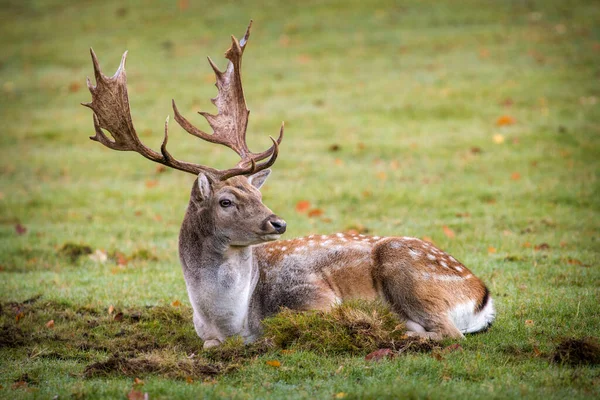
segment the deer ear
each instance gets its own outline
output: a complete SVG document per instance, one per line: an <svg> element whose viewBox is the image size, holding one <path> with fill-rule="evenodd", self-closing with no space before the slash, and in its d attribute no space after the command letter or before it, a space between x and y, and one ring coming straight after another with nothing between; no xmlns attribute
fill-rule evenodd
<svg viewBox="0 0 600 400"><path fill-rule="evenodd" d="M266 169L248 177L248 181L255 187L259 190L263 185L267 179L271 172L271 170L270 169Z"/></svg>
<svg viewBox="0 0 600 400"><path fill-rule="evenodd" d="M205 174L201 173L198 176L198 188L200 193L200 197L204 200L209 198L211 195L212 191L211 187L211 183L209 179Z"/></svg>

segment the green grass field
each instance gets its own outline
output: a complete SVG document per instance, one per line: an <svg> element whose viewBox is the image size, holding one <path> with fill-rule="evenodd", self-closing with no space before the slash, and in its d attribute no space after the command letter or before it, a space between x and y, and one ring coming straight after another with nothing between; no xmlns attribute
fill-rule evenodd
<svg viewBox="0 0 600 400"><path fill-rule="evenodd" d="M599 398L600 392L599 354L593 354L600 335L600 5L591 1L414 1L260 2L132 1L8 1L0 8L0 117L4 124L0 140L0 398L124 398L146 392L150 398L545 398ZM251 149L266 149L284 119L287 131L272 175L263 190L265 203L288 222L287 238L355 229L375 234L426 237L466 264L491 287L499 317L487 333L468 336L457 348L451 340L419 350L401 351L392 359L365 361L368 347L346 349L309 335L287 347L258 345L245 348L234 341L221 351L205 352L195 333L177 253L177 234L187 205L193 175L163 170L136 154L113 152L87 138L93 134L92 113L78 104L90 100L84 77L93 75L88 47L93 47L107 76L116 70L123 50L129 50L127 69L133 120L141 139L158 150L171 99L176 99L180 111L199 127L209 128L197 111L213 111L214 79L205 57L209 54L222 68L230 34L242 35L250 18L254 20L253 33L244 58L244 88L251 113L248 133ZM226 169L238 160L233 152L193 138L171 122L169 149L176 158ZM268 323L274 328L298 322L320 331L320 316L285 314ZM296 210L298 201L308 201L316 217Z"/></svg>

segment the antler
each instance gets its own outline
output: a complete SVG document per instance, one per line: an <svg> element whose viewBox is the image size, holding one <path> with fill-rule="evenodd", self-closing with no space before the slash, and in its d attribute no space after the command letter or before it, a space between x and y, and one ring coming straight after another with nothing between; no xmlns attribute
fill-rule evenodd
<svg viewBox="0 0 600 400"><path fill-rule="evenodd" d="M195 174L202 172L208 173L218 180L225 180L233 176L254 174L273 165L278 155L278 146L282 141L284 126L282 122L278 140L271 139L273 143L272 147L262 153L253 153L249 150L245 140L249 111L246 107L240 75L241 59L250 34L251 21L241 43L232 35L232 47L224 54L230 61L225 72L220 72L209 57L209 62L216 75L218 94L212 101L217 107L218 111L217 115L200 112L208 121L214 131L211 136L191 125L178 111L174 101L173 106L176 121L189 133L207 141L224 145L232 149L241 157L241 161L233 168L225 170L217 170L211 167L175 160L166 149L168 138L168 116L165 122L164 139L159 153L145 146L140 140L133 126L130 111L126 82L125 62L128 52L124 53L119 66L114 76L109 78L102 73L95 53L90 48L96 81L95 87L88 78L87 83L92 96L92 103L81 103L94 111L93 120L96 134L90 138L114 150L125 151L134 151L151 160L179 170ZM114 140L110 140L101 129L109 131ZM269 156L268 162L256 164Z"/></svg>

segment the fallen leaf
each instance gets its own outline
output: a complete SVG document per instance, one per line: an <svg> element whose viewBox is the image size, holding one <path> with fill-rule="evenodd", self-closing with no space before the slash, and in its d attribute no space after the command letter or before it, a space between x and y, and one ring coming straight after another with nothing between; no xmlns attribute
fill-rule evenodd
<svg viewBox="0 0 600 400"><path fill-rule="evenodd" d="M16 314L15 318L15 322L17 323L24 317L24 313L22 312L20 312Z"/></svg>
<svg viewBox="0 0 600 400"><path fill-rule="evenodd" d="M148 188L152 188L158 185L158 181L156 180L149 180L145 182L145 186Z"/></svg>
<svg viewBox="0 0 600 400"><path fill-rule="evenodd" d="M377 173L377 178L384 181L387 179L387 174L385 172L381 171Z"/></svg>
<svg viewBox="0 0 600 400"><path fill-rule="evenodd" d="M336 165L342 165L344 164L343 160L342 160L338 158L337 157L334 161Z"/></svg>
<svg viewBox="0 0 600 400"><path fill-rule="evenodd" d="M188 376L186 378L186 383L188 384L192 384L194 381L192 377Z"/></svg>
<svg viewBox="0 0 600 400"><path fill-rule="evenodd" d="M493 134L493 139L494 143L499 144L505 143L504 142L505 140L504 135L500 134L495 134L494 136Z"/></svg>
<svg viewBox="0 0 600 400"><path fill-rule="evenodd" d="M534 321L532 320L526 320L525 323L525 325L529 326L533 326L534 325Z"/></svg>
<svg viewBox="0 0 600 400"><path fill-rule="evenodd" d="M177 4L180 11L184 11L188 9L189 7L189 0L179 0Z"/></svg>
<svg viewBox="0 0 600 400"><path fill-rule="evenodd" d="M278 368L282 365L281 364L278 360L270 360L266 361L266 364L273 367Z"/></svg>
<svg viewBox="0 0 600 400"><path fill-rule="evenodd" d="M479 147L474 146L476 147L471 147L470 152L473 154L480 154L482 153L482 149Z"/></svg>
<svg viewBox="0 0 600 400"><path fill-rule="evenodd" d="M127 265L129 260L127 258L123 253L117 252L116 251L115 255L117 262L118 265L123 266Z"/></svg>
<svg viewBox="0 0 600 400"><path fill-rule="evenodd" d="M520 180L521 178L521 177L520 173L516 172L513 172L511 175L511 179L517 181L515 180Z"/></svg>
<svg viewBox="0 0 600 400"><path fill-rule="evenodd" d="M11 387L11 389L15 390L19 389L23 389L28 387L28 383L25 381L17 381L16 383L15 381Z"/></svg>
<svg viewBox="0 0 600 400"><path fill-rule="evenodd" d="M162 216L158 214L157 214L152 218L157 222L163 221L162 220Z"/></svg>
<svg viewBox="0 0 600 400"><path fill-rule="evenodd" d="M329 146L328 150L331 152L336 152L340 150L341 148L341 146L337 144L333 144Z"/></svg>
<svg viewBox="0 0 600 400"><path fill-rule="evenodd" d="M127 399L130 400L148 400L148 393L144 393L140 391L133 389L127 394Z"/></svg>
<svg viewBox="0 0 600 400"><path fill-rule="evenodd" d="M178 300L176 300L171 303L171 304L173 307L177 307L181 306L181 302Z"/></svg>
<svg viewBox="0 0 600 400"><path fill-rule="evenodd" d="M503 115L496 120L496 125L499 126L507 126L515 124L516 122L515 118L511 116L507 115Z"/></svg>
<svg viewBox="0 0 600 400"><path fill-rule="evenodd" d="M393 170L398 170L400 166L400 165L399 161L395 160L394 160L390 162L390 168Z"/></svg>
<svg viewBox="0 0 600 400"><path fill-rule="evenodd" d="M522 246L526 248L531 248L532 246L533 245L529 242L524 242Z"/></svg>
<svg viewBox="0 0 600 400"><path fill-rule="evenodd" d="M347 395L347 393L343 392L338 392L337 394L336 392L335 398L340 399L345 398Z"/></svg>
<svg viewBox="0 0 600 400"><path fill-rule="evenodd" d="M296 205L296 211L302 213L308 210L311 206L310 202L306 200L300 200L302 201L298 201Z"/></svg>
<svg viewBox="0 0 600 400"><path fill-rule="evenodd" d="M134 385L136 385L140 386L144 385L144 381L136 377L134 380Z"/></svg>
<svg viewBox="0 0 600 400"><path fill-rule="evenodd" d="M115 309L113 305L110 305L108 309L108 314L110 315L114 312L114 308Z"/></svg>
<svg viewBox="0 0 600 400"><path fill-rule="evenodd" d="M497 252L496 248L494 247L489 246L487 250L489 254L492 254Z"/></svg>
<svg viewBox="0 0 600 400"><path fill-rule="evenodd" d="M455 236L455 232L450 228L448 226L444 225L443 228L442 227L444 233L448 238L453 239Z"/></svg>
<svg viewBox="0 0 600 400"><path fill-rule="evenodd" d="M27 228L20 223L17 223L14 228L15 228L15 230L16 234L20 236L25 234L27 232Z"/></svg>
<svg viewBox="0 0 600 400"><path fill-rule="evenodd" d="M308 217L318 217L322 215L323 215L323 210L318 208L314 208L316 209L312 209L307 213Z"/></svg>
<svg viewBox="0 0 600 400"><path fill-rule="evenodd" d="M546 243L542 243L540 244L535 246L534 248L536 251L545 250L549 250L550 248L550 246Z"/></svg>
<svg viewBox="0 0 600 400"><path fill-rule="evenodd" d="M337 375L341 373L343 371L344 367L343 365L340 365L337 369L335 373Z"/></svg>
<svg viewBox="0 0 600 400"><path fill-rule="evenodd" d="M563 248L567 246L567 242L565 241L561 241L559 244L560 247Z"/></svg>
<svg viewBox="0 0 600 400"><path fill-rule="evenodd" d="M385 358L392 358L394 357L394 353L391 349L387 348L383 348L370 353L366 356L365 355L365 360L368 361L379 361Z"/></svg>
<svg viewBox="0 0 600 400"><path fill-rule="evenodd" d="M295 353L295 350L286 349L282 349L280 352L281 354L286 355L292 354Z"/></svg>
<svg viewBox="0 0 600 400"><path fill-rule="evenodd" d="M457 343L454 343L444 348L444 352L450 353L452 352L459 351L463 351L463 349L461 345Z"/></svg>
<svg viewBox="0 0 600 400"><path fill-rule="evenodd" d="M116 314L115 315L113 319L118 322L121 322L123 320L124 316L123 312L119 312Z"/></svg>
<svg viewBox="0 0 600 400"><path fill-rule="evenodd" d="M288 47L290 43L290 39L288 35L282 34L279 39L279 44L283 47Z"/></svg>
<svg viewBox="0 0 600 400"><path fill-rule="evenodd" d="M513 100L509 97L507 98L505 98L500 104L505 107L510 107L514 104Z"/></svg>
<svg viewBox="0 0 600 400"><path fill-rule="evenodd" d="M163 173L167 171L167 168L163 165L158 165L155 170L155 173L159 174Z"/></svg>
<svg viewBox="0 0 600 400"><path fill-rule="evenodd" d="M72 82L69 86L69 92L73 93L78 92L81 87L81 84L78 82Z"/></svg>
<svg viewBox="0 0 600 400"><path fill-rule="evenodd" d="M485 59L489 57L490 54L488 49L485 48L481 48L479 52L479 56L481 59Z"/></svg>
<svg viewBox="0 0 600 400"><path fill-rule="evenodd" d="M580 260L576 259L568 259L567 262L568 264L573 265L583 265L583 264Z"/></svg>
<svg viewBox="0 0 600 400"><path fill-rule="evenodd" d="M444 359L443 355L438 351L433 351L435 352L431 353L431 356L437 360L438 361L443 361Z"/></svg>
<svg viewBox="0 0 600 400"><path fill-rule="evenodd" d="M54 320L49 320L45 325L46 327L51 329L54 328L55 322L54 324Z"/></svg>
<svg viewBox="0 0 600 400"><path fill-rule="evenodd" d="M464 212L460 213L456 213L455 216L461 218L466 218L471 216L472 215L468 212Z"/></svg>
<svg viewBox="0 0 600 400"><path fill-rule="evenodd" d="M306 64L310 62L311 62L312 59L310 55L306 54L301 54L295 58L301 64Z"/></svg>

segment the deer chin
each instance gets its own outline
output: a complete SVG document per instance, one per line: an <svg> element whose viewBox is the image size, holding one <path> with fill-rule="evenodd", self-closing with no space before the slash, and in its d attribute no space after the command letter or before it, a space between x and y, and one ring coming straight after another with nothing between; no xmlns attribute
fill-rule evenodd
<svg viewBox="0 0 600 400"><path fill-rule="evenodd" d="M274 233L273 234L269 234L263 235L260 237L264 242L273 241L274 241L280 238L282 234L278 234Z"/></svg>

